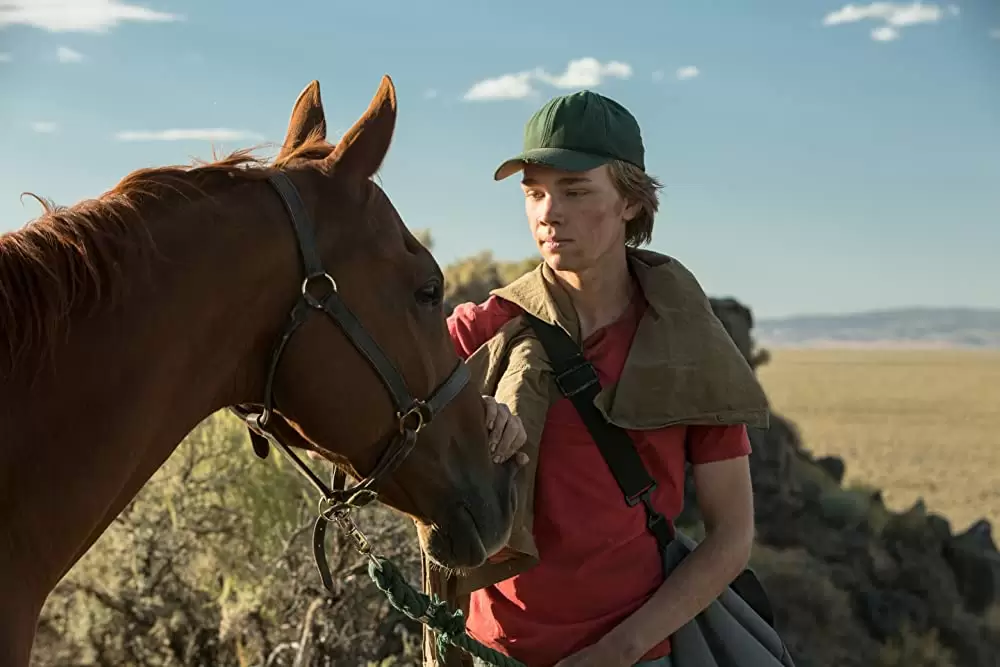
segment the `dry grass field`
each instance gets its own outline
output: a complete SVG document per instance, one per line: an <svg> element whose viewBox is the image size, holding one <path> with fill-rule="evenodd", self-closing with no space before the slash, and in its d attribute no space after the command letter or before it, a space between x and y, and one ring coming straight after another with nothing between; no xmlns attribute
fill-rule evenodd
<svg viewBox="0 0 1000 667"><path fill-rule="evenodd" d="M905 509L922 496L929 511L943 514L951 521L954 532L963 531L972 521L985 516L1000 529L1000 350L784 349L771 349L772 360L758 372L775 410L799 425L806 448L818 456L839 455L848 467L844 485L861 484L883 489L887 505L894 510Z"/></svg>

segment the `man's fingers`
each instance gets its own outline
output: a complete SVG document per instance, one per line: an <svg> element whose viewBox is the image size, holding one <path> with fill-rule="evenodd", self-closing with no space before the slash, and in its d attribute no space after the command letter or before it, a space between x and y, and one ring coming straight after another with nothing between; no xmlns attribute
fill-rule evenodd
<svg viewBox="0 0 1000 667"><path fill-rule="evenodd" d="M505 406L497 409L495 420L489 435L490 453L496 453L497 449L509 423L509 413Z"/></svg>
<svg viewBox="0 0 1000 667"><path fill-rule="evenodd" d="M524 431L518 420L513 419L508 421L499 443L497 445L494 452L494 462L500 463L506 460L523 445L526 438Z"/></svg>
<svg viewBox="0 0 1000 667"><path fill-rule="evenodd" d="M526 435L522 423L512 414L507 406L496 401L492 397L484 395L483 399L486 406L486 422L488 430L488 444L490 453L495 463L502 463L508 459L523 446L526 440Z"/></svg>
<svg viewBox="0 0 1000 667"><path fill-rule="evenodd" d="M498 411L498 407L497 402L490 397L484 395L483 399L486 406L486 422L488 430L492 430Z"/></svg>

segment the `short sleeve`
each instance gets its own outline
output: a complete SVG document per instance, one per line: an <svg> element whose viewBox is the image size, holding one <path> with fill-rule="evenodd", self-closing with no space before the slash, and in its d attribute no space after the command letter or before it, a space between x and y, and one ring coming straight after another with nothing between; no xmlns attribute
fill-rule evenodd
<svg viewBox="0 0 1000 667"><path fill-rule="evenodd" d="M491 295L482 305L468 302L457 305L447 319L448 329L457 353L461 358L466 359L491 338L503 325L521 312L520 307Z"/></svg>
<svg viewBox="0 0 1000 667"><path fill-rule="evenodd" d="M707 463L746 456L752 452L747 428L744 424L719 426L705 426L697 425L688 427L686 437L687 460L694 465Z"/></svg>

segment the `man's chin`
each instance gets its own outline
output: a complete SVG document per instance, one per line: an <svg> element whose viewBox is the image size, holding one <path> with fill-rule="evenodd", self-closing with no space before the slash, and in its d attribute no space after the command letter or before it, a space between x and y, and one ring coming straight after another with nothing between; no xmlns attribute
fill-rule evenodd
<svg viewBox="0 0 1000 667"><path fill-rule="evenodd" d="M573 271L576 264L573 260L572 256L557 251L555 252L548 252L543 255L543 260L552 271Z"/></svg>

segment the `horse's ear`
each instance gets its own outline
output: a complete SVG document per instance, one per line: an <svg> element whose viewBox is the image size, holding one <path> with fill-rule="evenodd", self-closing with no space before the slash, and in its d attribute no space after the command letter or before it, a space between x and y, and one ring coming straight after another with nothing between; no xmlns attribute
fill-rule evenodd
<svg viewBox="0 0 1000 667"><path fill-rule="evenodd" d="M328 165L336 164L338 171L343 170L360 179L368 179L379 169L389 148L394 130L397 112L395 88L390 77L386 75L382 78L380 86L367 110L343 136L332 153L326 158Z"/></svg>
<svg viewBox="0 0 1000 667"><path fill-rule="evenodd" d="M325 138L327 130L324 111L322 105L319 82L314 79L299 95L294 105L283 145L278 155L278 159L283 158L303 144L312 134Z"/></svg>

